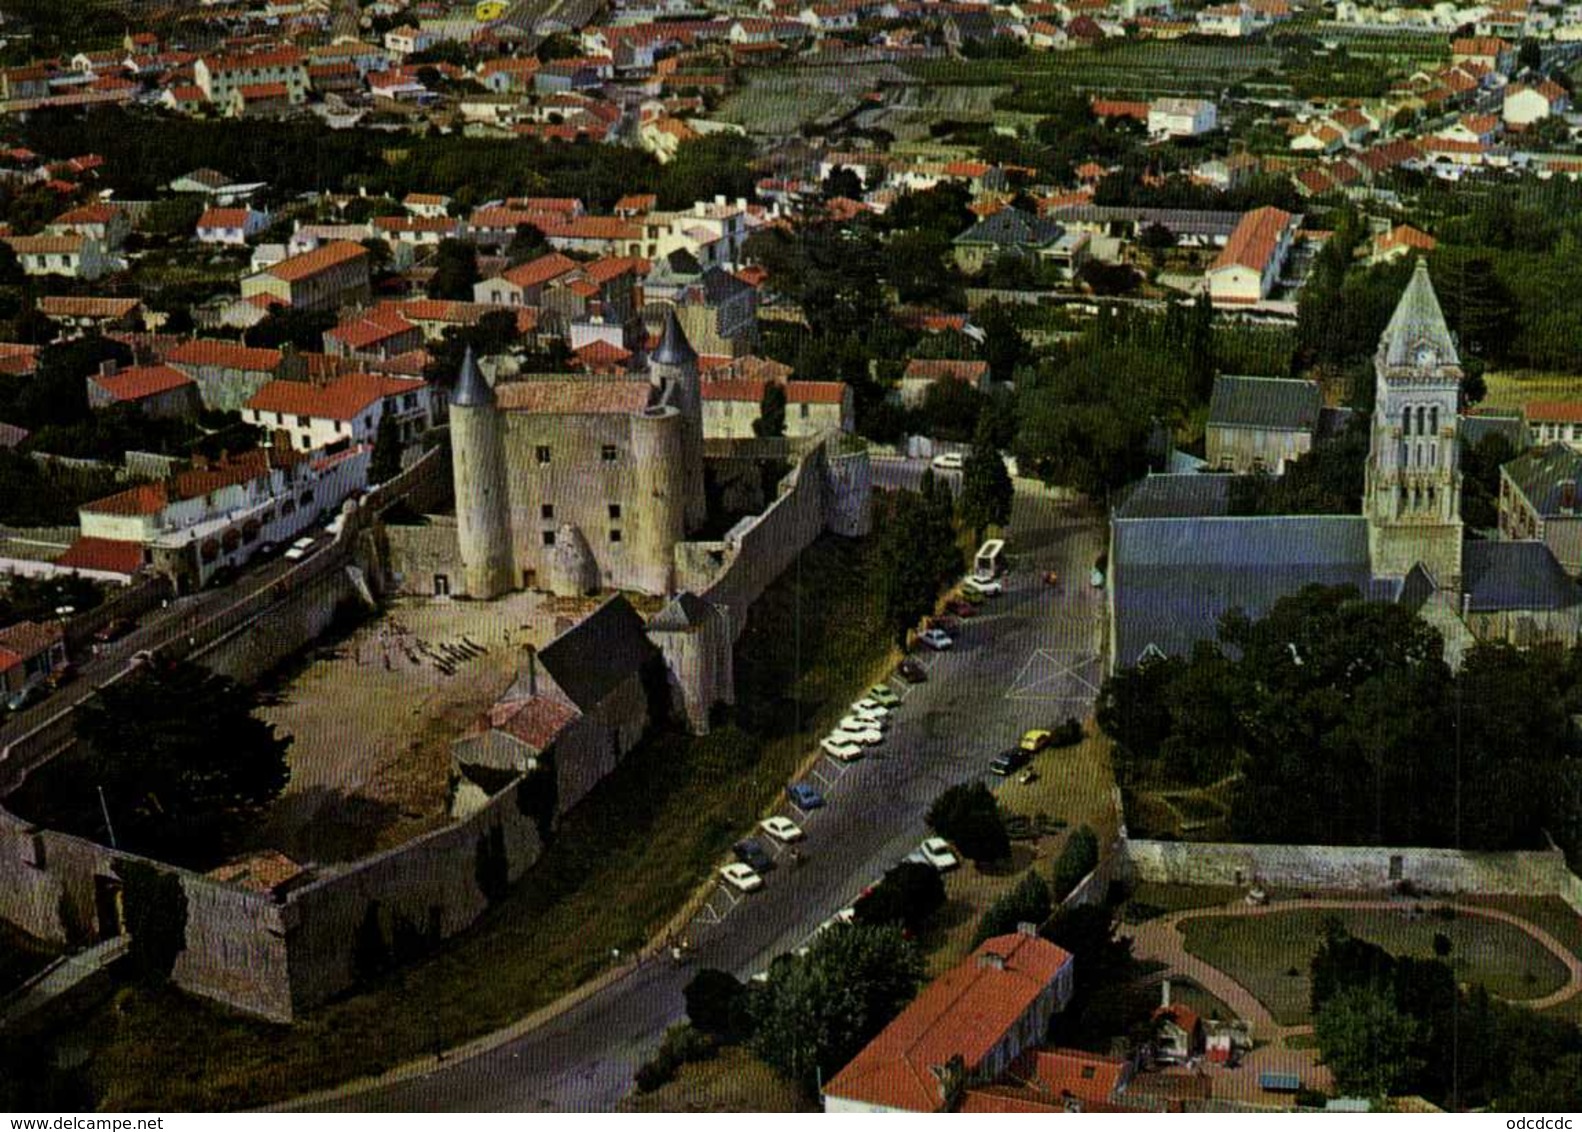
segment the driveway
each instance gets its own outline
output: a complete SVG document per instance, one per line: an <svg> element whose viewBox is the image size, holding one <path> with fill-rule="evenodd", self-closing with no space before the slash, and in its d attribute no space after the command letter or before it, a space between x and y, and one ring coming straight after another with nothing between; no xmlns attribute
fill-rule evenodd
<svg viewBox="0 0 1582 1132"><path fill-rule="evenodd" d="M1097 516L1054 501L1040 488L1020 484L1007 545L1016 562L1004 595L987 603L981 615L966 622L955 649L921 657L930 670L927 683L895 688L905 697L883 746L851 765L820 757L805 776L822 790L829 804L808 814L782 807L807 830L802 866L773 869L760 892L744 897L716 887L683 933L692 942L693 962L680 969L661 957L616 969L546 1020L484 1039L437 1064L397 1070L376 1085L302 1099L292 1107L349 1111L611 1110L630 1087L633 1073L657 1045L665 1028L683 1017L682 989L698 966L720 967L744 978L765 969L773 957L799 947L826 920L915 847L926 834L924 814L941 791L962 781L991 780L986 763L1025 729L1071 715L1088 716L1102 671L1103 595L1084 582L1103 545L1104 525ZM874 478L881 486L914 485L925 466L921 461L877 461ZM1053 591L1039 579L1050 568L1085 583ZM744 828L759 815L741 815Z"/></svg>

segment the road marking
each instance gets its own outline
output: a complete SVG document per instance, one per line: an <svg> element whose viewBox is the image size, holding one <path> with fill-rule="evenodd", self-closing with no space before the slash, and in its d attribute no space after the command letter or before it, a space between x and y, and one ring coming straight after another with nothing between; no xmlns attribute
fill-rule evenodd
<svg viewBox="0 0 1582 1132"><path fill-rule="evenodd" d="M1006 699L1019 699L1065 701L1086 703L1092 696L1080 694L1076 695L1054 690L1069 687L1071 682L1095 696L1100 689L1081 672L1098 661L1096 653L1061 650L1038 649L1029 658L1007 688Z"/></svg>

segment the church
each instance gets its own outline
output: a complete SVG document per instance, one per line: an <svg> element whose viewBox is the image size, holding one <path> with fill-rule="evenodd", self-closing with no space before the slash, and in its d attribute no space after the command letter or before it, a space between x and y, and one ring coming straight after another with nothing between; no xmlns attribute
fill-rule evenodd
<svg viewBox="0 0 1582 1132"><path fill-rule="evenodd" d="M1573 643L1582 635L1582 593L1542 541L1468 539L1461 516L1459 390L1464 373L1455 341L1446 324L1424 260L1420 259L1375 352L1375 396L1361 515L1237 516L1230 511L1232 476L1196 473L1152 475L1134 485L1112 511L1109 562L1109 646L1111 668L1130 667L1151 656L1185 655L1197 641L1214 639L1221 615L1236 607L1254 618L1307 584L1354 585L1366 598L1403 603L1441 631L1452 664L1476 640L1497 640L1525 646L1548 640Z"/></svg>

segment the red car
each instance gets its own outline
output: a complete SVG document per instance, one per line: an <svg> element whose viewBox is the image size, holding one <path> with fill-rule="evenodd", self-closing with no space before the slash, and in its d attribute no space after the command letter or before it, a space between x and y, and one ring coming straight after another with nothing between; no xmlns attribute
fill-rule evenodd
<svg viewBox="0 0 1582 1132"><path fill-rule="evenodd" d="M957 599L947 603L945 607L949 613L964 619L978 616L978 608L968 601Z"/></svg>

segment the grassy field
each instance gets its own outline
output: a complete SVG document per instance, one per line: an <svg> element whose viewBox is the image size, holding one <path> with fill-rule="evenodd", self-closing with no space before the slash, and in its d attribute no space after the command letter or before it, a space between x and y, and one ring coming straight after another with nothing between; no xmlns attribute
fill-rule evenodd
<svg viewBox="0 0 1582 1132"><path fill-rule="evenodd" d="M1074 90L1086 92L1125 92L1125 97L1138 99L1169 94L1214 94L1262 69L1279 67L1280 51L1263 45L1199 44L1151 42L1121 42L1090 50L1029 55L1015 60L941 60L911 65L910 72L932 85L1009 86L1016 90L999 101L1002 109L1035 112Z"/></svg>
<svg viewBox="0 0 1582 1132"><path fill-rule="evenodd" d="M1537 897L1502 896L1458 897L1461 902L1497 908L1522 917L1548 933L1574 954L1582 957L1582 916L1557 896ZM1582 994L1549 1009L1545 1013L1582 1023Z"/></svg>
<svg viewBox="0 0 1582 1132"><path fill-rule="evenodd" d="M701 739L669 731L649 738L566 819L540 864L477 926L425 962L406 968L384 984L326 1006L289 1028L257 1023L170 991L124 991L80 1029L96 1041L89 1071L103 1109L201 1110L246 1108L382 1070L504 1025L544 1005L601 970L612 948L632 949L667 922L738 834L765 811L807 753L810 737L891 661L888 633L879 628L873 588L863 585L871 544L827 538L815 543L754 607L742 644L737 691L757 719L777 721L752 732L726 724Z"/></svg>
<svg viewBox="0 0 1582 1132"><path fill-rule="evenodd" d="M1338 915L1351 934L1379 945L1393 953L1432 958L1434 934L1444 932L1452 941L1451 961L1459 981L1484 984L1492 993L1514 1001L1542 996L1564 985L1567 972L1557 959L1523 932L1503 923L1465 915L1446 920L1430 914L1411 919L1403 908L1402 912L1297 910L1256 917L1209 917L1186 921L1181 927L1187 951L1217 967L1251 991L1283 1025L1309 1022L1309 963L1321 940L1326 919Z"/></svg>
<svg viewBox="0 0 1582 1132"><path fill-rule="evenodd" d="M1242 897L1246 889L1230 886L1202 886L1142 882L1133 887L1127 902L1122 909L1122 916L1129 922L1140 922L1173 912L1220 906Z"/></svg>
<svg viewBox="0 0 1582 1132"><path fill-rule="evenodd" d="M654 1113L667 1112L821 1112L821 1106L784 1080L769 1067L742 1047L726 1046L712 1059L685 1065L675 1080L651 1093L635 1095L626 1099L619 1108L624 1112Z"/></svg>
<svg viewBox="0 0 1582 1132"><path fill-rule="evenodd" d="M747 83L724 101L713 117L743 126L749 133L775 135L794 134L804 123L828 120L855 108L865 93L876 88L881 82L904 79L906 75L890 64L862 64L838 67L795 66L748 71Z"/></svg>
<svg viewBox="0 0 1582 1132"><path fill-rule="evenodd" d="M1531 400L1574 400L1582 396L1582 375L1570 375L1530 371L1501 371L1485 374L1488 392L1480 407L1493 408L1519 408Z"/></svg>

